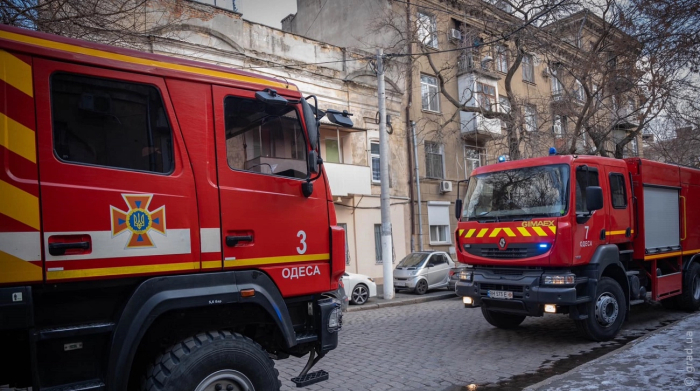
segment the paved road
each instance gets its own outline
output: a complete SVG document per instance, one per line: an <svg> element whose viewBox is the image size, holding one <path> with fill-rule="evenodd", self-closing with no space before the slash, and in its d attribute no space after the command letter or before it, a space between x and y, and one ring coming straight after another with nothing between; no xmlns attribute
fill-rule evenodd
<svg viewBox="0 0 700 391"><path fill-rule="evenodd" d="M683 318L687 313L667 311L657 306L635 306L617 341L602 343L589 342L577 336L573 322L564 315L550 315L540 318L528 318L519 329L507 331L494 328L485 321L479 309L464 309L459 298L403 306L346 313L339 347L327 355L314 370L323 369L331 373L328 381L304 388L306 390L371 390L375 391L388 390L466 390L469 384L484 385L497 383L524 374L547 373L569 356L584 355L602 347L612 348L627 339L640 336L667 323ZM305 359L290 358L276 362L284 390L296 389L289 379L296 376L305 363Z"/></svg>

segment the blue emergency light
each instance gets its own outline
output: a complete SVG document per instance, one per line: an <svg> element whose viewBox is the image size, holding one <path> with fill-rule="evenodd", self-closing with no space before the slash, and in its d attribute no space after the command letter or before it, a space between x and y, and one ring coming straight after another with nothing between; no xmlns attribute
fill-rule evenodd
<svg viewBox="0 0 700 391"><path fill-rule="evenodd" d="M550 156L558 154L557 153L557 151L555 147L550 147L549 152L549 154Z"/></svg>

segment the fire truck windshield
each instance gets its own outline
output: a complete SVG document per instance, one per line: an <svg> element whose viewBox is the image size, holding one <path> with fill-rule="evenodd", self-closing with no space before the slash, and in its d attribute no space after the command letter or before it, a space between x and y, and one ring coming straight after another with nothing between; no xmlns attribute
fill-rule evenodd
<svg viewBox="0 0 700 391"><path fill-rule="evenodd" d="M466 206L462 216L470 220L495 220L499 221L525 219L539 217L556 217L565 215L568 209L569 180L570 172L568 165L550 165L546 166L530 167L481 174L471 178L465 199Z"/></svg>

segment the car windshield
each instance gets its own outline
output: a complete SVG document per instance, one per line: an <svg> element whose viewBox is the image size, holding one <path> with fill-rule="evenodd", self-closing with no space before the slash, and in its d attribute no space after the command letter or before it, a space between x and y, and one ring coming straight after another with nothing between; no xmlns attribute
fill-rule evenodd
<svg viewBox="0 0 700 391"><path fill-rule="evenodd" d="M494 172L477 175L470 179L466 197L466 206L462 216L470 220L507 220L540 217L553 217L565 215L568 209L569 169L568 165L549 165Z"/></svg>
<svg viewBox="0 0 700 391"><path fill-rule="evenodd" d="M400 268L421 266L427 257L428 257L428 253L412 253L403 258L402 261L396 266Z"/></svg>

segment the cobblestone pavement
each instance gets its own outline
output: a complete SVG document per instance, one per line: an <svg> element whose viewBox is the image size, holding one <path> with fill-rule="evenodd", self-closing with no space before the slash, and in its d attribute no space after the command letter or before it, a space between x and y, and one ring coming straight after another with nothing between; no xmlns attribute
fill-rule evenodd
<svg viewBox="0 0 700 391"><path fill-rule="evenodd" d="M527 318L520 328L513 330L500 330L486 323L478 309L464 309L460 298L450 299L397 307L346 313L338 347L321 360L313 370L324 369L330 373L330 380L303 388L307 390L335 390L339 391L358 390L461 390L462 386L492 384L523 374L551 370L557 361L573 355L583 354L602 347L612 348L633 337L641 336L654 329L685 317L686 313L665 310L659 306L642 305L633 307L630 316L617 340L604 343L591 342L578 337L572 320L564 315L549 315L539 318ZM290 379L298 374L306 362L306 358L292 358L275 362L285 391L295 389Z"/></svg>

